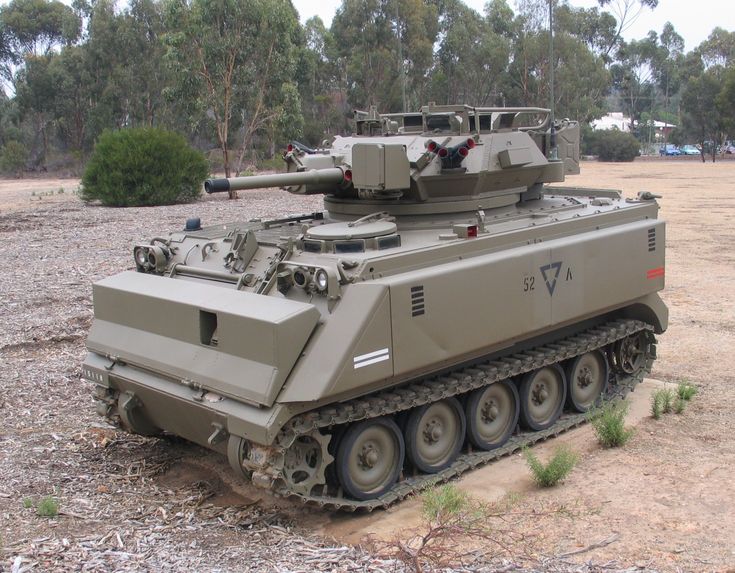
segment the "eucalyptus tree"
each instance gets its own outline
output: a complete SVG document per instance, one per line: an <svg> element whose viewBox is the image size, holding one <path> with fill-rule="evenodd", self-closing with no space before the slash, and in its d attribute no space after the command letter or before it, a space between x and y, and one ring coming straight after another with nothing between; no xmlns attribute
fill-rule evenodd
<svg viewBox="0 0 735 573"><path fill-rule="evenodd" d="M222 155L225 175L230 177L232 168L232 150L238 139L240 146L237 164L241 165L245 153L249 152L255 136L287 113L300 117L300 98L287 84L293 84L296 62L296 42L299 29L297 14L288 0L168 0L166 7L166 58L175 80L167 95L176 100L192 122L199 122L202 116L210 118Z"/></svg>
<svg viewBox="0 0 735 573"><path fill-rule="evenodd" d="M487 6L488 18L511 41L511 55L506 92L506 103L513 105L548 106L551 99L550 88L550 70L553 65L556 77L554 93L554 105L557 116L574 118L586 123L604 114L603 98L610 86L610 78L600 46L594 42L592 30L610 29L610 19L596 11L581 10L565 5L555 8L563 16L554 20L554 60L550 61L548 19L548 2L544 0L526 0L519 4L519 12L511 21L506 14L502 19L502 24L497 23L498 15L503 13L507 5L504 0L496 0ZM600 19L596 24L594 18Z"/></svg>
<svg viewBox="0 0 735 573"><path fill-rule="evenodd" d="M722 70L735 64L735 32L728 31L720 27L715 27L706 40L699 45L696 50L701 55L703 63L707 68L718 67Z"/></svg>
<svg viewBox="0 0 735 573"><path fill-rule="evenodd" d="M319 145L324 137L346 131L349 108L346 100L344 87L346 80L343 74L342 60L332 33L317 15L305 21L303 32L304 40L300 53L297 75L304 119L304 140L312 145Z"/></svg>
<svg viewBox="0 0 735 573"><path fill-rule="evenodd" d="M702 152L702 161L705 162L705 154L706 142L712 142L710 146L712 162L716 160L716 143L720 142L724 133L725 123L719 109L717 99L722 90L723 86L721 79L713 69L706 69L700 75L691 77L687 80L682 93L681 99L683 126L686 134L695 139L700 145Z"/></svg>
<svg viewBox="0 0 735 573"><path fill-rule="evenodd" d="M604 50L606 56L611 56L622 43L623 36L638 19L645 9L655 9L658 5L659 0L597 0L600 7L608 9L616 19L617 27L613 35L608 37L609 40Z"/></svg>
<svg viewBox="0 0 735 573"><path fill-rule="evenodd" d="M663 113L659 113L666 122L672 116L670 102L672 94L678 94L681 87L681 70L684 59L684 40L675 30L671 22L666 22L659 37L658 50L653 62L653 70L658 89L662 91L663 101ZM668 136L668 130L664 130L664 145Z"/></svg>
<svg viewBox="0 0 735 573"><path fill-rule="evenodd" d="M435 69L432 75L432 100L444 103L465 103L478 106L501 105L504 100L504 84L510 52L510 39L494 31L489 19L482 16L458 0L446 0L439 11L439 38Z"/></svg>
<svg viewBox="0 0 735 573"><path fill-rule="evenodd" d="M630 118L630 128L632 132L643 112L650 110L651 102L655 94L655 66L659 52L658 35L651 30L645 38L622 43L617 53L617 62L611 66L613 85L620 96L623 108Z"/></svg>
<svg viewBox="0 0 735 573"><path fill-rule="evenodd" d="M344 0L334 17L330 31L338 47L345 84L351 102L358 107L367 107L373 104L383 111L398 111L415 108L425 102L431 86L430 75L434 63L433 50L438 31L436 5L426 0Z"/></svg>
<svg viewBox="0 0 735 573"><path fill-rule="evenodd" d="M3 52L11 52L18 61L28 55L46 55L59 46L72 44L79 38L81 31L81 20L72 8L57 0L14 0L0 8L0 24Z"/></svg>

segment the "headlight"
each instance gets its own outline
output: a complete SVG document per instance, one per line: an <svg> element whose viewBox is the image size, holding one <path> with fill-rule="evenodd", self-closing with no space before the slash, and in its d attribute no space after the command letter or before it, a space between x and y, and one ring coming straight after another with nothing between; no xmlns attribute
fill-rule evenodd
<svg viewBox="0 0 735 573"><path fill-rule="evenodd" d="M134 249L134 258L137 268L142 271L147 272L154 271L160 273L164 271L171 253L167 247L154 245L137 245Z"/></svg>
<svg viewBox="0 0 735 573"><path fill-rule="evenodd" d="M327 272L323 269L319 269L315 275L315 283L317 288L320 292L324 292L327 288L328 284L328 277Z"/></svg>
<svg viewBox="0 0 735 573"><path fill-rule="evenodd" d="M307 287L310 277L310 273L306 270L300 268L293 272L293 279L296 285L302 288Z"/></svg>
<svg viewBox="0 0 735 573"><path fill-rule="evenodd" d="M142 268L145 267L148 260L148 255L147 248L143 247L135 247L134 252L134 259L137 266Z"/></svg>
<svg viewBox="0 0 735 573"><path fill-rule="evenodd" d="M157 246L153 246L148 249L148 262L151 268L155 269L156 271L161 272L165 269L168 257L166 252L161 247Z"/></svg>

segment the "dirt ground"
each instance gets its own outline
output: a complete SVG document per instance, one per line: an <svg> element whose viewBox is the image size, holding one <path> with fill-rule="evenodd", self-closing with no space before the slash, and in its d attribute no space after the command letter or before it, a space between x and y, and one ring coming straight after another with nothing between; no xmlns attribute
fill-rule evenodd
<svg viewBox="0 0 735 573"><path fill-rule="evenodd" d="M79 381L79 366L84 356L84 339L91 320L91 283L132 265L131 246L137 241L181 227L187 216L200 216L205 224L236 218L264 217L320 209L319 197L295 198L278 191L244 192L236 203L217 196L186 206L117 210L83 205L73 193L77 180L0 180L1 299L0 368L0 571L84 570L311 571L401 571L401 564L356 545L371 539L403 538L420 525L420 502L412 499L388 510L364 516L326 514L290 505L234 480L224 459L182 441L145 439L114 432L95 415L88 385ZM628 164L583 163L583 175L569 177L567 185L622 189L627 197L644 190L661 194L662 216L668 221L666 287L663 296L671 311L669 330L659 338L659 357L651 377L631 397L629 423L637 429L633 440L622 450L601 450L586 426L535 448L542 459L560 442L568 443L582 455L579 465L561 486L543 492L534 488L522 458L514 456L463 476L456 484L477 498L492 501L511 495L517 507L529 509L533 517L519 520L515 527L534 543L510 548L495 560L466 567L462 570L569 571L735 571L735 354L735 230L735 162L710 163L653 161ZM647 414L652 390L684 380L697 384L699 392L684 413L654 420ZM59 516L50 519L38 516L34 507L46 495L59 500ZM458 544L472 549L472 539Z"/></svg>

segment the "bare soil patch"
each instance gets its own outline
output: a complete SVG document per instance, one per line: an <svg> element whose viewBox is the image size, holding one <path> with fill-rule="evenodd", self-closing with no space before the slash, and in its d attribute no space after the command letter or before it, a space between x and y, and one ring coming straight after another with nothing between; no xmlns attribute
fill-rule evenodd
<svg viewBox="0 0 735 573"><path fill-rule="evenodd" d="M296 507L235 480L223 458L182 441L146 439L119 433L105 426L94 411L90 387L79 381L79 366L85 354L84 340L91 318L91 283L132 265L132 246L138 241L182 226L188 216L200 216L204 224L320 210L321 197L295 197L276 190L241 192L237 202L214 196L195 204L156 208L112 209L83 205L72 192L76 180L0 180L1 297L0 382L0 571L88 570L401 571L401 565L354 546L370 531L386 538L420 525L417 501L369 516L329 515ZM518 526L534 536L534 553L515 570L589 571L594 570L735 571L735 446L733 412L735 404L735 276L732 215L735 204L735 163L651 162L627 164L584 163L582 175L569 178L567 185L619 188L629 197L644 189L661 195L662 214L667 220L667 288L663 295L671 311L670 329L661 338L653 377L668 384L688 379L701 389L685 413L654 421L645 412L653 382L647 382L633 395L635 436L623 450L603 450L595 446L590 428L582 428L537 449L542 457L559 441L568 441L583 455L580 464L562 486L543 492L534 489L522 460L515 456L469 474L456 483L474 494L491 500L512 491L526 507L567 507L568 513L550 512ZM42 518L23 504L50 495L60 501L60 514L54 518ZM492 562L479 558L464 569L477 571L512 565L512 554ZM613 535L617 539L604 547L584 549ZM62 186L66 192L34 197ZM554 557L576 550L586 550L563 558Z"/></svg>

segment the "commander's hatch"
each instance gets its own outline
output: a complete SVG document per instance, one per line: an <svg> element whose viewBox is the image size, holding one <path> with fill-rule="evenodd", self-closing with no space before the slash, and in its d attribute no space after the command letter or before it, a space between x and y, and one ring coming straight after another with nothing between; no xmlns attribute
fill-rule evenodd
<svg viewBox="0 0 735 573"><path fill-rule="evenodd" d="M386 213L381 212L368 215L355 221L333 223L312 227L307 230L300 246L305 252L342 254L353 253L361 253L367 250L383 250L400 247L401 243L396 224Z"/></svg>

